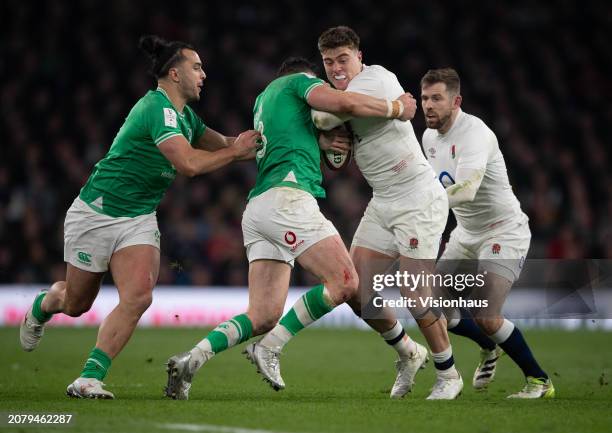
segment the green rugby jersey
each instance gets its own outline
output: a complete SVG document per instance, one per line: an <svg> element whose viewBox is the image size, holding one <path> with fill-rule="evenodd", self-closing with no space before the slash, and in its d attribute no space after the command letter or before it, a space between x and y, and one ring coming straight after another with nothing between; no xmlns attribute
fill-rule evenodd
<svg viewBox="0 0 612 433"><path fill-rule="evenodd" d="M255 186L250 192L248 198L250 199L273 187L286 186L304 190L316 197L325 197L325 192L321 185L322 177L320 165L320 153L316 129L311 120L311 109L306 100L310 91L318 85L322 85L323 81L309 74L299 73L280 77L270 83L264 91L257 97L254 108L254 127L261 133L263 146L256 154L258 173Z"/></svg>
<svg viewBox="0 0 612 433"><path fill-rule="evenodd" d="M207 127L189 106L185 106L183 113L179 113L174 107L163 89L159 88L154 91L150 91L135 104L116 136L106 156L97 163L85 186L81 189L80 198L96 211L114 217L132 217L152 213L158 206L165 192L176 176L176 170L158 149L158 144L172 136L183 135L192 145L196 143Z"/></svg>

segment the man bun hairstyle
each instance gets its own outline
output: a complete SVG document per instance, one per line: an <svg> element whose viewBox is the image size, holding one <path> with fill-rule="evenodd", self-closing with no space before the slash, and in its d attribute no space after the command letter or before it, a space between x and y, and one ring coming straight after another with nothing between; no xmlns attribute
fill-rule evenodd
<svg viewBox="0 0 612 433"><path fill-rule="evenodd" d="M458 73L452 68L446 67L448 68L434 69L430 69L422 78L420 83L421 87L428 86L438 83L444 83L449 94L460 95L460 79Z"/></svg>
<svg viewBox="0 0 612 433"><path fill-rule="evenodd" d="M168 73L170 69L185 59L182 53L182 49L196 50L191 45L181 41L168 41L155 35L145 35L140 37L138 47L145 52L152 62L149 72L157 79L165 77Z"/></svg>
<svg viewBox="0 0 612 433"><path fill-rule="evenodd" d="M359 50L360 42L360 38L354 30L347 26L336 26L338 27L333 27L326 30L321 34L318 40L318 48L321 53L328 50L346 46L352 49Z"/></svg>
<svg viewBox="0 0 612 433"><path fill-rule="evenodd" d="M303 72L316 74L316 66L311 62L307 59L303 57L297 57L293 56L284 60L277 73L277 77Z"/></svg>

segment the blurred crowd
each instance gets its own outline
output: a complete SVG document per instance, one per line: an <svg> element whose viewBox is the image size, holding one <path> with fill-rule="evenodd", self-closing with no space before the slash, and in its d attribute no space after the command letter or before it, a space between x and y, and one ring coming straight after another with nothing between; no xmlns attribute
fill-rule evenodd
<svg viewBox="0 0 612 433"><path fill-rule="evenodd" d="M487 2L465 1L449 2L437 1L419 2L359 0L347 3L202 1L198 2L123 1L119 0L59 2L2 2L3 27L0 49L0 283L47 283L63 278L63 221L66 211L96 163L105 154L130 108L155 82L147 74L148 60L137 49L138 36L149 33L192 43L199 51L207 76L200 103L192 105L210 127L230 136L252 127L252 105L257 95L273 77L281 61L289 55L303 55L320 64L316 43L320 33L329 27L346 23L360 34L365 64L380 64L395 72L406 90L419 97L419 79L429 68L453 66L462 77L463 110L480 117L496 132L514 189L529 217L533 235L530 258L612 258L612 176L610 172L612 135L611 74L612 7L604 0L544 2L516 1ZM246 285L248 267L242 242L240 223L247 193L254 183L256 168L254 162L242 162L196 179L177 178L157 211L162 235L162 260L159 284ZM324 172L328 199L321 202L322 211L333 221L348 244L371 194L354 164L344 172ZM292 284L309 285L311 278L298 269ZM413 123L419 138L425 128L420 110Z"/></svg>

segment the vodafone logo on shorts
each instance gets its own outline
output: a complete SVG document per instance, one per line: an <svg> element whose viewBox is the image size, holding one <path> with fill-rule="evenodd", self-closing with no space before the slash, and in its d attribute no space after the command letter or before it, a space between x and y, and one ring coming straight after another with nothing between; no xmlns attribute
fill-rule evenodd
<svg viewBox="0 0 612 433"><path fill-rule="evenodd" d="M304 244L304 240L297 241L297 237L295 233L291 231L287 231L284 236L284 239L287 244L291 246L291 252L295 252L300 246Z"/></svg>
<svg viewBox="0 0 612 433"><path fill-rule="evenodd" d="M286 243L290 245L294 245L297 239L297 238L294 232L290 231L289 231L285 233L284 238Z"/></svg>

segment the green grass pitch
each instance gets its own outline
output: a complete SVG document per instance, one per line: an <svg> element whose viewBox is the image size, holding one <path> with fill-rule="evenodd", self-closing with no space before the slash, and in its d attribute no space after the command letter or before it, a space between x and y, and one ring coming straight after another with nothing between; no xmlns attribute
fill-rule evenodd
<svg viewBox="0 0 612 433"><path fill-rule="evenodd" d="M519 390L523 384L520 372L506 356L501 359L496 380L486 392L475 392L470 384L478 353L474 343L452 335L455 359L467 385L457 401L445 402L424 401L435 378L432 363L418 375L414 391L402 401L391 401L388 396L394 377L394 352L373 331L308 329L287 346L281 361L287 389L277 394L265 384L241 353L242 346L223 353L204 366L195 380L189 401L162 400L162 389L165 383L164 363L170 355L190 348L205 334L205 330L183 329L138 329L123 353L116 359L105 382L118 399L113 401L73 400L64 396L65 388L77 375L95 340L96 329L48 329L40 347L33 353L22 352L18 344L18 328L0 328L0 432L81 432L104 433L140 432L214 432L231 433L302 432L456 432L608 432L612 423L612 387L609 383L612 363L612 334L593 331L531 331L525 333L538 358L553 379L557 392L556 400L508 401L506 395ZM69 413L75 415L72 424L65 426L7 425L7 415L14 413ZM409 332L423 343L416 328Z"/></svg>

